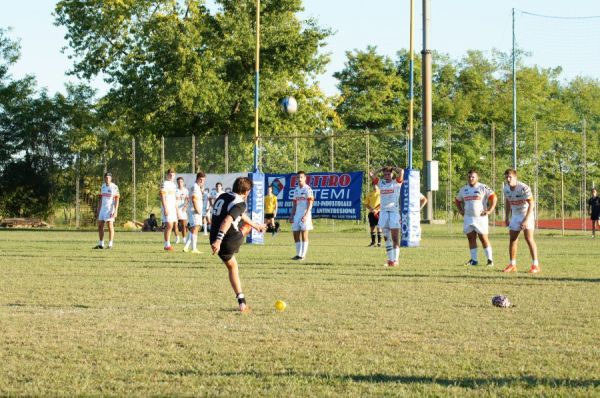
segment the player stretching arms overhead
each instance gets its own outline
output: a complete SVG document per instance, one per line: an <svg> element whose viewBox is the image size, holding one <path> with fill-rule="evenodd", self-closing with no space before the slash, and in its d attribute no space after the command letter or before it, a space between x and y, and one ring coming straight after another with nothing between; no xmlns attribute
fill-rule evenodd
<svg viewBox="0 0 600 398"><path fill-rule="evenodd" d="M380 193L380 210L378 226L383 230L386 246L387 261L386 266L393 267L398 265L400 249L399 241L400 221L399 202L404 171L402 168L388 166L381 168L378 172L382 172L383 178L379 179L376 172L370 172L369 174L373 179L373 183L378 185ZM397 174L393 176L394 171Z"/></svg>
<svg viewBox="0 0 600 398"><path fill-rule="evenodd" d="M239 250L244 238L244 236L239 228L239 223L242 221L258 231L263 232L267 229L265 224L256 224L245 214L246 206L245 201L251 191L253 183L248 177L238 177L234 182L231 192L221 194L215 201L212 212L212 218L210 236L211 249L213 254L218 254L228 270L229 280L236 297L240 311L244 312L248 309L239 276L238 265L235 255Z"/></svg>
<svg viewBox="0 0 600 398"><path fill-rule="evenodd" d="M492 247L489 241L488 236L489 225L487 216L493 212L497 203L497 198L494 192L488 186L478 182L478 172L475 170L469 170L467 179L468 184L462 187L459 191L455 199L455 203L461 215L464 215L464 232L467 236L471 256L469 261L464 265L469 265L474 266L478 265L477 250L477 237L479 237L486 255L488 266L493 266L493 260Z"/></svg>
<svg viewBox="0 0 600 398"><path fill-rule="evenodd" d="M292 260L303 260L306 256L309 243L308 237L310 232L313 228L311 212L314 200L314 196L311 187L306 184L306 173L302 171L297 172L298 186L292 192L292 198L293 204L289 221L292 223L292 228L296 249L296 256L292 257Z"/></svg>
<svg viewBox="0 0 600 398"><path fill-rule="evenodd" d="M505 216L506 224L509 228L510 238L509 249L510 263L502 272L517 272L516 264L518 237L522 229L529 249L532 260L532 264L529 273L538 273L542 270L539 265L537 254L537 247L534 238L534 202L530 187L521 182L517 181L517 172L513 169L507 169L504 174L507 185L505 186L503 191L505 196ZM512 217L508 217L512 214Z"/></svg>

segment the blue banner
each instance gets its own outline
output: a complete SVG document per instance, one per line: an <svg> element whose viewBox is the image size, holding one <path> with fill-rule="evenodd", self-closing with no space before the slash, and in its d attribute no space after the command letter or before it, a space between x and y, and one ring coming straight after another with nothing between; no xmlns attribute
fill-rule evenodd
<svg viewBox="0 0 600 398"><path fill-rule="evenodd" d="M401 192L401 223L402 227L401 236L401 247L415 247L419 246L421 238L420 217L420 174L419 170L410 169L406 169L404 175L404 181Z"/></svg>
<svg viewBox="0 0 600 398"><path fill-rule="evenodd" d="M264 222L264 195L265 191L264 182L264 174L257 172L253 173L249 173L248 176L253 182L253 188L251 191L247 201L248 205L248 212L252 221L261 224ZM246 240L247 243L258 244L264 244L264 234L259 232L251 228L251 232L247 235Z"/></svg>
<svg viewBox="0 0 600 398"><path fill-rule="evenodd" d="M311 213L313 219L322 218L345 220L359 220L361 216L361 200L363 176L363 172L350 172L348 173L313 173L307 174L307 185L312 188L315 201ZM277 217L285 219L290 216L293 203L291 196L292 190L298 186L298 179L295 173L287 174L265 174L265 186L272 186L274 195L278 197L278 208Z"/></svg>

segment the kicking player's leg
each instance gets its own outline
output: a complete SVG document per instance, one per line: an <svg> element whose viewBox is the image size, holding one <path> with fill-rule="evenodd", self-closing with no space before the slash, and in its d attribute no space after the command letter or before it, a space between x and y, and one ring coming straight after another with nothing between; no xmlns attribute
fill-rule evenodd
<svg viewBox="0 0 600 398"><path fill-rule="evenodd" d="M517 268L516 267L517 252L518 242L518 238L521 231L515 230L509 230L509 265L502 272L516 272Z"/></svg>

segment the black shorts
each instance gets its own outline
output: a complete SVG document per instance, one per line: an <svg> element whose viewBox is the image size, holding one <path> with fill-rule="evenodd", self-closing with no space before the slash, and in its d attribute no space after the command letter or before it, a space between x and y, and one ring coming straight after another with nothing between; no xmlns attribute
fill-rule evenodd
<svg viewBox="0 0 600 398"><path fill-rule="evenodd" d="M240 233L231 237L223 239L218 255L223 261L228 261L237 253L238 253L241 246L244 240L244 236Z"/></svg>
<svg viewBox="0 0 600 398"><path fill-rule="evenodd" d="M264 217L266 220L273 219L274 217L274 213L265 213Z"/></svg>
<svg viewBox="0 0 600 398"><path fill-rule="evenodd" d="M379 217L379 213L375 213L369 212L368 215L369 224L371 228L376 227L378 224Z"/></svg>
<svg viewBox="0 0 600 398"><path fill-rule="evenodd" d="M595 221L600 219L600 211L596 212L594 210L591 214L591 220Z"/></svg>

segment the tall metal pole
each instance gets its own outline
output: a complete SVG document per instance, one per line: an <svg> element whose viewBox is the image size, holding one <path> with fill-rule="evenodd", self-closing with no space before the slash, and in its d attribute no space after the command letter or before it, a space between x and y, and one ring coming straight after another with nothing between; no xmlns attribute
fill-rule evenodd
<svg viewBox="0 0 600 398"><path fill-rule="evenodd" d="M136 192L137 192L136 169L136 142L135 138L132 138L132 149L131 147L132 155L132 184L133 188L132 193L132 220L135 222L137 219L137 197Z"/></svg>
<svg viewBox="0 0 600 398"><path fill-rule="evenodd" d="M512 165L515 170L517 169L517 97L516 74L516 53L515 55L516 47L515 24L515 7L512 10L512 66L513 88L513 163Z"/></svg>
<svg viewBox="0 0 600 398"><path fill-rule="evenodd" d="M409 48L409 95L408 140L408 160L407 165L409 169L412 169L413 145L414 128L413 124L414 106L414 0L410 0L410 28L409 41L410 39Z"/></svg>
<svg viewBox="0 0 600 398"><path fill-rule="evenodd" d="M430 11L431 0L423 0L423 39L422 62L422 87L423 92L422 113L423 145L423 167L425 178L425 187L427 202L425 209L423 222L427 223L431 222L433 218L433 204L431 186L431 174L430 170L432 158L432 62L432 54L429 48L430 26L431 15Z"/></svg>
<svg viewBox="0 0 600 398"><path fill-rule="evenodd" d="M583 160L582 181L583 201L582 205L583 211L582 219L584 220L583 226L583 230L586 231L587 229L587 223L585 219L586 217L587 205L586 201L587 193L587 142L586 121L587 120L583 119L582 138L582 156Z"/></svg>
<svg viewBox="0 0 600 398"><path fill-rule="evenodd" d="M253 164L254 172L259 172L259 167L258 163L259 157L259 76L260 54L260 0L256 0L256 51L255 74L255 117L254 152L254 162Z"/></svg>

